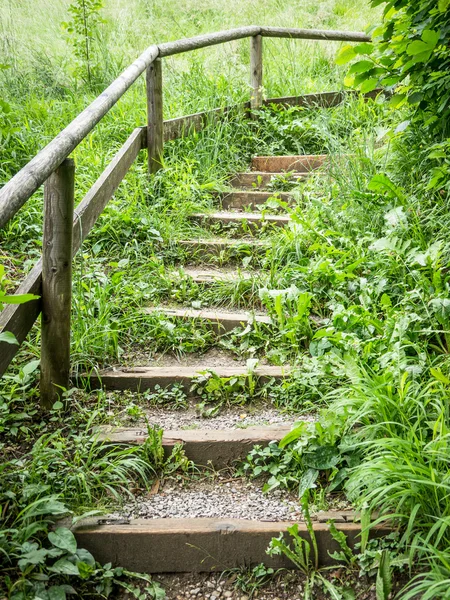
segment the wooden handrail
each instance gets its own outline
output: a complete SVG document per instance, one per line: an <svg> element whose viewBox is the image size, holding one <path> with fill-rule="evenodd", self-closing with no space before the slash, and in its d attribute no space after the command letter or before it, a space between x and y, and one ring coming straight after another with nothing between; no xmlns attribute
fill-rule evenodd
<svg viewBox="0 0 450 600"><path fill-rule="evenodd" d="M35 294L40 297L26 304L9 306L0 313L0 332L11 332L20 344L25 338L39 314L43 312L41 344L41 405L49 409L69 382L70 359L71 281L71 258L76 252L124 177L142 148L148 148L148 165L150 174L161 168L164 142L184 135L193 128L200 129L210 120L220 119L230 111L231 107L196 114L163 122L162 58L189 51L244 38L251 37L250 70L250 102L240 105L240 110L251 108L253 113L264 104L275 102L286 104L333 106L343 98L343 93L327 93L262 101L263 62L263 37L361 42L371 39L363 33L249 26L151 46L104 91L0 190L0 229L10 220L33 193L45 182L43 255L19 287L18 292ZM148 121L146 127L136 128L74 211L74 163L67 157L123 95L145 70L146 76ZM19 347L0 341L0 376L4 373Z"/></svg>
<svg viewBox="0 0 450 600"><path fill-rule="evenodd" d="M109 111L137 79L152 63L155 59L244 38L257 36L299 39L349 41L358 42L370 40L369 36L362 33L325 30L318 30L249 26L150 46L99 96L8 182L0 191L0 229L4 226L62 162L91 131L95 126Z"/></svg>

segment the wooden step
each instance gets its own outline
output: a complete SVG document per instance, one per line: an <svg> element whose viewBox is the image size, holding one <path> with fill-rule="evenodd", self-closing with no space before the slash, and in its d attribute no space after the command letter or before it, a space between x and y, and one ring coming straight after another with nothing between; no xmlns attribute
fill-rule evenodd
<svg viewBox="0 0 450 600"><path fill-rule="evenodd" d="M271 173L275 173L293 171L304 173L317 169L324 165L324 164L329 155L295 155L291 156L257 156L252 159L251 167L253 171L263 171Z"/></svg>
<svg viewBox="0 0 450 600"><path fill-rule="evenodd" d="M230 209L241 210L245 208L250 208L263 205L270 199L279 199L291 205L293 204L293 199L291 194L287 193L255 191L238 191L224 194L220 200L221 206L224 210L229 211Z"/></svg>
<svg viewBox="0 0 450 600"><path fill-rule="evenodd" d="M258 314L251 314L243 312L229 312L207 309L203 310L187 309L175 309L154 307L144 309L145 313L150 315L157 314L163 314L167 317L186 320L200 320L212 328L216 335L221 335L243 325L245 326L251 322L255 322L263 324L271 324L271 319L268 315Z"/></svg>
<svg viewBox="0 0 450 600"><path fill-rule="evenodd" d="M253 231L267 224L284 227L289 223L291 219L289 215L275 215L245 212L239 212L221 211L212 213L197 213L189 216L190 219L210 225L220 224L226 226L235 224L241 227L247 227Z"/></svg>
<svg viewBox="0 0 450 600"><path fill-rule="evenodd" d="M300 180L305 179L309 176L309 173L298 173L292 172L288 173L278 172L271 173L260 171L239 173L233 176L228 182L232 187L239 188L250 188L256 190L260 190L265 187L275 179L278 177L285 179L289 175L289 181L296 182Z"/></svg>
<svg viewBox="0 0 450 600"><path fill-rule="evenodd" d="M291 429L293 425L275 425L273 426L255 426L242 429L237 428L221 429L168 430L164 431L162 442L166 456L170 455L175 445L181 443L188 459L192 461L196 466L211 467L217 470L229 467L238 460L243 460L255 445L266 447L272 441L280 441ZM114 443L131 445L144 443L148 436L146 429L135 427L113 427L103 426L95 430L99 440Z"/></svg>
<svg viewBox="0 0 450 600"><path fill-rule="evenodd" d="M200 364L194 367L190 366L164 367L153 366L127 367L108 369L80 376L90 389L104 388L108 390L130 390L140 392L147 390L154 390L156 386L164 388L177 384L181 385L186 393L188 393L194 379L206 371L213 371L218 377L225 377L242 376L248 373L247 367L237 364L231 367L223 367L219 366L209 367ZM254 369L251 373L258 383L262 384L272 379L279 380L287 377L290 373L290 366L262 366Z"/></svg>
<svg viewBox="0 0 450 600"><path fill-rule="evenodd" d="M120 566L131 571L146 573L202 572L223 571L243 566L250 568L262 563L275 569L296 567L283 555L270 557L265 553L271 539L286 531L292 522L272 522L235 519L199 518L103 519L91 518L80 521L72 528L79 546L90 551L101 564L112 563L113 567ZM341 549L330 533L329 524L317 521L313 524L320 566L336 565L336 560L329 555ZM348 520L341 522L341 511L336 513L336 528L346 535L349 546L353 547L360 540L361 526L351 521L353 517L351 512ZM370 532L371 537L380 537L393 531L386 526L374 526ZM307 524L300 522L298 526L299 535L310 542Z"/></svg>
<svg viewBox="0 0 450 600"><path fill-rule="evenodd" d="M260 278L262 275L260 271L249 271L233 269L199 269L186 267L181 271L174 272L174 276L180 277L183 274L191 278L194 282L202 284L211 284L223 282L238 282L244 280L250 280L254 278Z"/></svg>
<svg viewBox="0 0 450 600"><path fill-rule="evenodd" d="M250 238L233 239L221 238L206 239L179 240L178 244L188 249L191 253L191 258L201 262L213 256L218 256L227 252L233 255L264 254L271 246L270 241L261 240Z"/></svg>

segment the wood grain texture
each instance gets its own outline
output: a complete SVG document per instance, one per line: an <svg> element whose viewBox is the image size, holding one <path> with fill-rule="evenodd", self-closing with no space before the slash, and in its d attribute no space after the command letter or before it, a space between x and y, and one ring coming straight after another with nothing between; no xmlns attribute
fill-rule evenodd
<svg viewBox="0 0 450 600"><path fill-rule="evenodd" d="M73 255L77 252L98 218L137 156L141 148L146 145L146 127L136 128L105 170L97 180L74 211L73 232ZM21 305L10 305L0 313L0 332L12 332L20 344L24 341L41 311L41 298ZM16 292L18 294L30 293L42 296L42 260L39 260L32 270L22 282ZM0 343L0 376L4 373L20 346L3 343Z"/></svg>
<svg viewBox="0 0 450 600"><path fill-rule="evenodd" d="M244 565L249 568L261 563L269 567L291 569L296 567L284 556L268 557L266 550L272 538L285 531L293 522L273 522L218 518L178 518L134 519L121 523L98 524L98 517L80 521L72 528L79 546L88 549L102 565L112 561L113 566L121 566L130 570L144 573L224 571ZM318 550L319 566L335 566L336 560L330 555L342 549L331 534L329 524L314 521L313 526ZM343 513L338 511L336 515L336 528L345 534L349 546L353 548L360 539L362 527L358 523L342 522ZM370 527L370 538L379 538L393 531L387 524ZM312 543L306 523L298 522L298 536Z"/></svg>
<svg viewBox="0 0 450 600"><path fill-rule="evenodd" d="M158 46L151 46L129 67L95 100L46 146L0 190L0 229L8 222L26 201L40 186L114 105L159 54Z"/></svg>
<svg viewBox="0 0 450 600"><path fill-rule="evenodd" d="M251 38L250 63L250 71L251 75L250 80L251 93L250 104L252 110L260 108L262 104L262 86L263 70L262 35L256 35Z"/></svg>
<svg viewBox="0 0 450 600"><path fill-rule="evenodd" d="M0 333L8 332L13 333L20 345L24 340L41 312L42 276L42 260L40 259L19 286L15 293L18 294L26 294L30 293L39 296L39 299L18 305L8 305L0 314ZM4 374L10 363L19 349L18 345L9 344L4 342L0 342L0 377Z"/></svg>
<svg viewBox="0 0 450 600"><path fill-rule="evenodd" d="M73 159L65 159L46 182L44 193L44 221L42 267L42 310L41 333L41 368L40 387L41 405L49 410L61 396L62 388L69 389L70 359L70 334L72 287L72 244L75 176L75 165Z"/></svg>
<svg viewBox="0 0 450 600"><path fill-rule="evenodd" d="M181 385L187 394L193 395L191 389L193 380L206 370L200 363L198 366L186 367L181 366L173 367L167 367L149 366L109 369L82 375L80 375L80 381L91 389L104 388L110 390L131 390L135 391L154 390L157 385L163 388L170 387L176 384ZM257 368L252 372L257 385L265 383L271 379L280 379L288 376L290 372L290 366L262 366ZM231 367L216 366L211 369L218 377L228 377L243 376L248 374L248 367L238 365Z"/></svg>
<svg viewBox="0 0 450 600"><path fill-rule="evenodd" d="M294 96L274 98L264 100L263 103L266 107L272 104L287 106L292 106L330 108L339 105L347 98L363 95L365 99L373 99L381 94L385 95L385 91L381 89L377 89L362 95L359 91L350 90L326 92L307 94L298 96Z"/></svg>
<svg viewBox="0 0 450 600"><path fill-rule="evenodd" d="M159 56L163 57L181 53L228 42L257 35L261 33L261 27L257 26L249 26L212 33L165 43L159 44Z"/></svg>
<svg viewBox="0 0 450 600"><path fill-rule="evenodd" d="M235 461L244 459L255 445L266 447L270 442L275 441L279 442L292 429L292 423L283 425L261 426L252 426L244 429L234 428L225 429L165 430L162 441L163 448L166 456L170 456L176 444L182 444L185 456L197 466L210 466L217 470L232 466ZM101 427L96 431L100 431L99 440L116 444L125 444L129 445L142 444L148 439L148 431L144 428L133 428Z"/></svg>
<svg viewBox="0 0 450 600"><path fill-rule="evenodd" d="M298 39L352 41L370 41L370 37L363 33L326 30L310 30L302 29L249 26L160 44L150 46L99 96L7 183L0 191L0 228L4 226L30 197L114 105L145 70L156 59L248 37L259 36Z"/></svg>
<svg viewBox="0 0 450 600"><path fill-rule="evenodd" d="M370 36L363 33L347 31L327 30L302 29L294 28L272 27L266 27L262 26L260 32L260 34L265 37L284 38L314 40L326 40L362 42L369 41L371 40Z"/></svg>
<svg viewBox="0 0 450 600"><path fill-rule="evenodd" d="M161 167L163 152L164 137L163 130L163 98L162 75L162 66L161 59L157 58L147 69L146 76L147 102L147 113L148 117L147 134L148 162L148 169L150 173L156 173Z"/></svg>

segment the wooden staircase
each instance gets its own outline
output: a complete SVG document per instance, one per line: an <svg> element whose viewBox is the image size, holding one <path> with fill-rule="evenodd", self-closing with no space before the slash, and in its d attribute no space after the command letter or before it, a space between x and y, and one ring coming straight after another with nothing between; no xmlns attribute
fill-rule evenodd
<svg viewBox="0 0 450 600"><path fill-rule="evenodd" d="M253 566L262 562L274 568L293 567L284 557L269 558L265 552L270 539L286 529L292 522L267 522L223 518L122 519L113 518L101 524L95 519L77 524L75 532L80 544L92 552L101 563L112 562L133 570L150 573L222 570L244 565ZM259 240L258 235L264 224L283 228L290 225L289 215L248 212L274 196L292 205L293 197L288 193L277 194L265 189L278 174L296 180L307 178L310 172L326 166L327 156L305 156L254 157L251 172L238 174L229 179L232 189L219 199L217 209L210 213L194 214L190 218L201 221L206 227L221 224L226 232L229 224L251 224L252 238L193 239L180 241L193 260L185 269L201 286L220 281L229 281L242 276L232 264L223 269L203 269L193 266L205 261L205 255L226 248L246 245L264 252L270 247L266 240ZM278 441L291 429L288 425L250 427L245 429L178 429L164 432L163 445L167 454L176 443L183 443L186 456L198 466L207 466L216 470L231 466L233 462L244 457L254 445L264 446L273 440ZM179 384L188 392L194 377L210 368L200 362L194 366L169 368L150 365L109 369L85 376L91 388L103 387L107 390L123 390L142 391ZM207 324L219 336L253 320L270 328L272 319L267 315L205 309L153 307L144 310L149 315L162 314L171 321L186 320ZM333 517L337 527L345 530L350 546L355 543L361 527L353 522L353 515L344 511L316 518L315 530L321 564L330 564L329 552L339 550L325 521ZM119 444L140 444L147 438L146 428L138 427L103 428L99 434L102 439ZM279 380L289 375L289 365L283 367L261 366L252 373L259 383L272 379ZM245 365L215 367L214 372L221 377L239 376L246 373ZM306 523L299 523L299 534L309 539Z"/></svg>

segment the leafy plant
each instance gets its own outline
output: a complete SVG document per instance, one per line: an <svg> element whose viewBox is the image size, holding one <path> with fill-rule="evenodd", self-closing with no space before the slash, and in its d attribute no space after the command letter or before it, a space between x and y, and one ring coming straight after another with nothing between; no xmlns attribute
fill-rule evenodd
<svg viewBox="0 0 450 600"><path fill-rule="evenodd" d="M355 86L365 93L382 85L395 92L390 102L393 107L398 108L406 103L415 108L416 117L445 128L450 109L449 81L450 51L448 46L450 31L449 0L389 0L384 8L382 24L374 29L372 33L374 43L365 43L354 46L344 46L336 59L338 64L344 64L355 58L360 59L351 65L346 80L347 85ZM385 0L371 0L371 6L382 4Z"/></svg>
<svg viewBox="0 0 450 600"><path fill-rule="evenodd" d="M2 311L5 304L22 304L40 297L32 294L6 294L5 288L10 282L6 279L4 266L0 264L0 311ZM6 331L0 333L0 342L3 342L11 344L18 344L18 343L15 337L12 333Z"/></svg>
<svg viewBox="0 0 450 600"><path fill-rule="evenodd" d="M86 73L86 79L89 86L93 85L94 71L97 65L94 47L98 32L99 27L103 21L100 12L104 5L103 0L75 0L69 5L68 10L72 18L71 21L62 23L63 27L71 37L74 53L79 62L79 74Z"/></svg>

